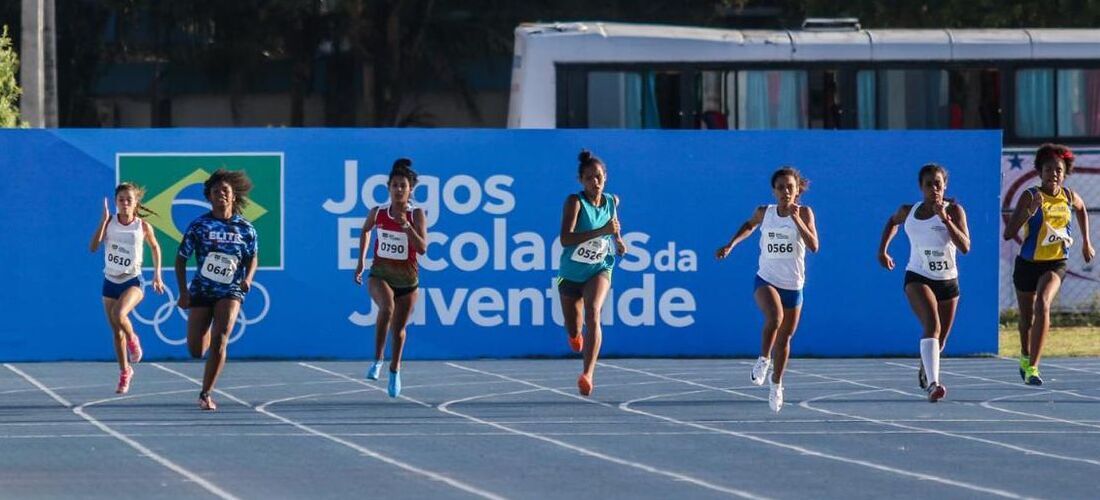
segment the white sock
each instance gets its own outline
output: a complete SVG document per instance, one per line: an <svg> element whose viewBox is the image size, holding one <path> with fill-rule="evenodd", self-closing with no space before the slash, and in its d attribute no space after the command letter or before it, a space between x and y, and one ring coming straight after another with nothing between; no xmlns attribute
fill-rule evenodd
<svg viewBox="0 0 1100 500"><path fill-rule="evenodd" d="M931 384L933 382L939 383L939 366L940 352L937 338L922 338L920 342L920 349L922 362L925 370L926 376Z"/></svg>

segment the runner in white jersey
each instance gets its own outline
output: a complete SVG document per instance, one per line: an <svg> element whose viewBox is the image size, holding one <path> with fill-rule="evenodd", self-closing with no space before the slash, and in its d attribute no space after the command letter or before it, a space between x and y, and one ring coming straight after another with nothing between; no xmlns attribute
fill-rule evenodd
<svg viewBox="0 0 1100 500"><path fill-rule="evenodd" d="M749 236L757 226L761 226L759 269L754 281L754 297L764 316L761 353L751 371L750 380L757 385L762 385L774 362L769 393L769 404L773 411L779 412L783 405L784 392L782 378L790 353L790 341L798 325L802 302L802 290L805 280L805 251L818 252L819 244L814 214L810 207L798 204L800 195L807 190L808 182L795 168L783 167L772 174L771 183L777 204L758 207L726 245L718 249L716 255L719 260L725 258L734 247Z"/></svg>
<svg viewBox="0 0 1100 500"><path fill-rule="evenodd" d="M904 291L913 310L924 329L920 343L921 363L918 373L919 386L927 391L929 401L935 402L946 396L946 388L939 377L940 354L944 347L954 321L960 293L956 260L957 249L967 254L970 244L965 211L961 205L945 198L948 174L941 165L929 164L921 168L917 178L923 195L922 201L912 205L902 205L888 220L882 234L878 256L881 266L894 270L894 262L888 253L889 244L897 232L897 226L902 224L910 243L910 254L904 281Z"/></svg>
<svg viewBox="0 0 1100 500"><path fill-rule="evenodd" d="M138 337L129 319L129 314L143 298L141 275L143 256L143 242L149 245L155 265L155 272L152 285L155 292L164 293L164 287L161 279L160 250L152 227L137 214L156 214L139 203L145 190L131 183L123 183L115 188L116 216L111 216L108 201L105 197L100 223L91 240L90 251L95 253L102 243L104 247L104 279L102 287L102 299L106 316L113 332L114 348L120 372L116 393L122 394L129 391L133 375L133 369L129 364L139 362L143 354Z"/></svg>

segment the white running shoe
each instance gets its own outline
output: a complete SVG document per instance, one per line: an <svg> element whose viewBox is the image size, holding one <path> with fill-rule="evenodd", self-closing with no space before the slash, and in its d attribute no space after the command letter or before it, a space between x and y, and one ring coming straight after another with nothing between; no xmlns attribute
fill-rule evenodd
<svg viewBox="0 0 1100 500"><path fill-rule="evenodd" d="M771 366L771 359L760 356L756 361L752 369L750 377L753 384L760 386L764 384Z"/></svg>
<svg viewBox="0 0 1100 500"><path fill-rule="evenodd" d="M777 413L782 409L784 401L783 391L784 392L782 384L770 383L769 400L769 405L772 410Z"/></svg>

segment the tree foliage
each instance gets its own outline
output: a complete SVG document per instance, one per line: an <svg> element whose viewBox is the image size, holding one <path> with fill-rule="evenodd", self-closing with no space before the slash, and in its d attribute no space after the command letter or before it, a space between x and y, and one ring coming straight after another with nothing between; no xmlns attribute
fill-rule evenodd
<svg viewBox="0 0 1100 500"><path fill-rule="evenodd" d="M633 0L466 0L461 2L423 0L57 0L59 95L62 126L100 126L93 103L97 82L112 65L127 64L153 67L144 91L155 125L168 123L160 104L173 98L168 83L174 75L201 73L207 92L227 94L233 123L241 123L244 97L275 75L289 86L289 125L304 126L307 96L322 97L325 126L430 126L437 120L417 104L428 94L451 93L476 120L480 113L471 79L472 68L487 68L496 75L509 72L514 28L524 22L581 21L612 21L740 28L797 28L805 17L858 17L865 28L957 28L1094 27L1100 25L1100 0L747 0L681 0L677 2L640 2ZM0 21L18 22L16 0L0 0Z"/></svg>
<svg viewBox="0 0 1100 500"><path fill-rule="evenodd" d="M9 128L22 126L22 122L19 115L19 99L21 91L16 78L19 66L18 57L13 48L12 41L8 34L8 29L5 24L0 31L0 128Z"/></svg>

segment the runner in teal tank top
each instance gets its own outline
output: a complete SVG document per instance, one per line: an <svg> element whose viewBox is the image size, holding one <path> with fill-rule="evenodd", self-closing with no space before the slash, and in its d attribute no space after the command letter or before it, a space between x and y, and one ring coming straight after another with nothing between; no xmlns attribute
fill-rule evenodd
<svg viewBox="0 0 1100 500"><path fill-rule="evenodd" d="M563 209L560 237L563 248L558 283L561 304L570 346L574 352L583 352L583 370L577 381L579 392L585 396L590 395L594 386L593 377L602 339L600 320L602 307L611 285L611 274L617 256L626 252L617 217L618 197L603 191L607 175L605 163L585 149L579 155L579 180L584 188L580 193L569 195Z"/></svg>

